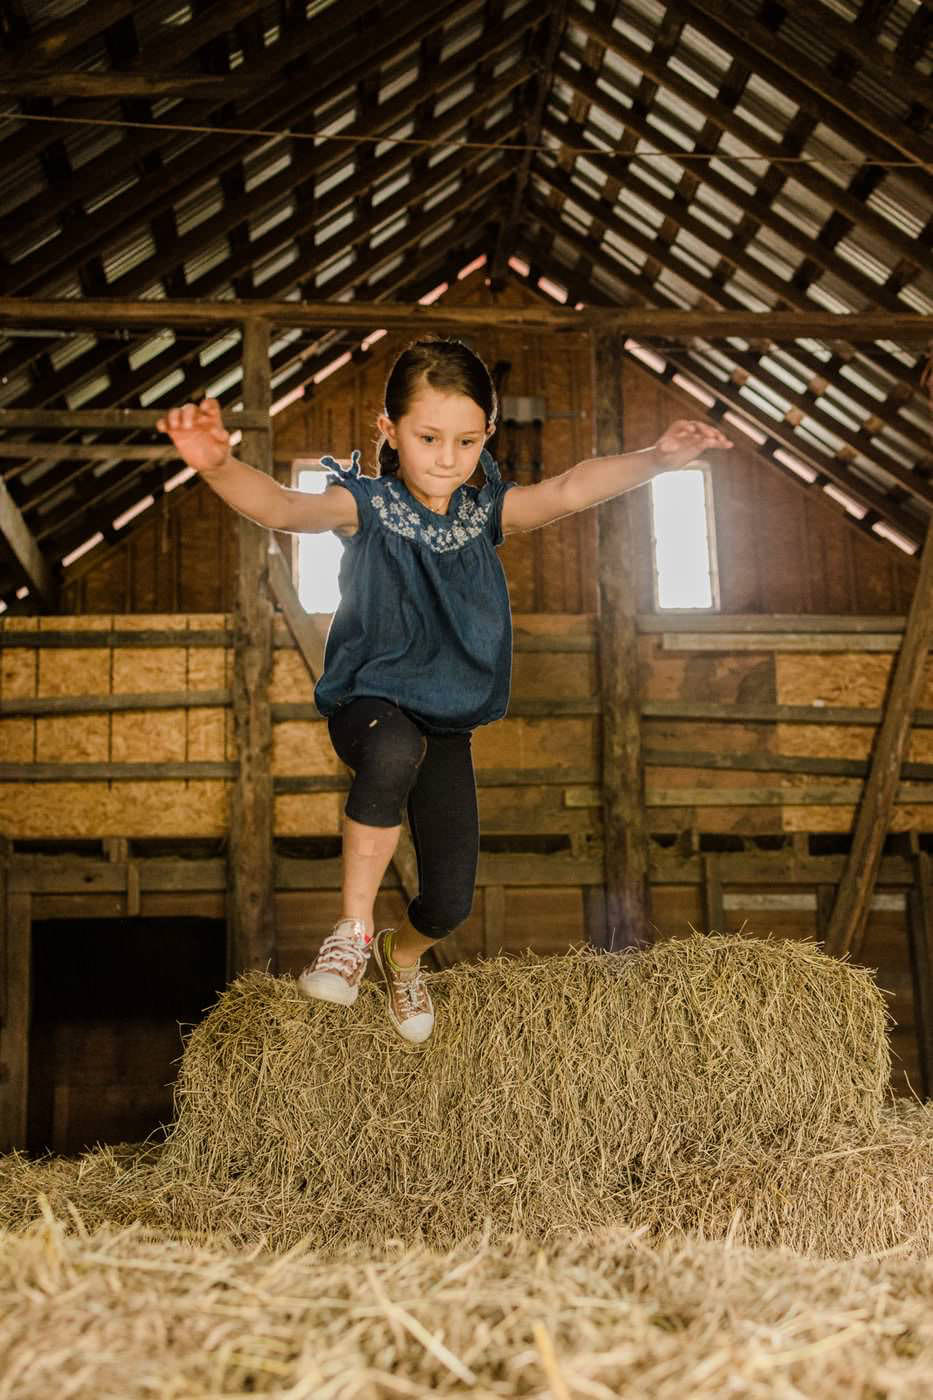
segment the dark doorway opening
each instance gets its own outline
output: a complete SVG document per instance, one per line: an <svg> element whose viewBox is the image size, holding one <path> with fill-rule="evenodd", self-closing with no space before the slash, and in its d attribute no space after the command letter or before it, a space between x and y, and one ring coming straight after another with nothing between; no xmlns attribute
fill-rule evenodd
<svg viewBox="0 0 933 1400"><path fill-rule="evenodd" d="M32 924L32 1002L29 1059L27 1150L72 1155L96 1145L142 1141L172 1119L172 1088L182 1050L182 1034L200 1019L225 985L226 929L223 919L193 918L58 919Z"/></svg>

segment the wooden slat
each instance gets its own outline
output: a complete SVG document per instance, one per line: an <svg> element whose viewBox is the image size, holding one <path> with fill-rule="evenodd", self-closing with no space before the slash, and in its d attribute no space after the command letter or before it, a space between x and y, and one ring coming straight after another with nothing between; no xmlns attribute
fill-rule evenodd
<svg viewBox="0 0 933 1400"><path fill-rule="evenodd" d="M860 803L845 876L840 883L826 939L826 950L838 956L860 954L870 898L899 787L899 777L908 747L912 716L925 684L925 662L931 639L931 599L933 595L933 524L931 520L900 650L894 664L884 705L884 716L872 751L870 771Z"/></svg>
<svg viewBox="0 0 933 1400"><path fill-rule="evenodd" d="M0 1061L4 1069L0 1081L0 1152L26 1148L31 992L30 979L31 961L32 898L30 894L8 889L4 908L0 912L5 918L5 937L1 942L5 950L5 965L1 971L7 988L7 1013L0 1030Z"/></svg>
<svg viewBox="0 0 933 1400"><path fill-rule="evenodd" d="M917 849L912 857L916 881L908 896L908 939L914 1006L914 1018L920 1073L919 1094L926 1099L933 1097L933 896L929 853Z"/></svg>
<svg viewBox="0 0 933 1400"><path fill-rule="evenodd" d="M108 648L212 647L233 645L233 632L225 629L194 629L86 630L20 630L9 627L0 622L0 648L63 649ZM291 641L285 641L282 645L291 646Z"/></svg>
<svg viewBox="0 0 933 1400"><path fill-rule="evenodd" d="M0 548L9 554L31 591L44 605L51 606L54 602L57 590L52 572L38 544L4 482L0 479Z"/></svg>
<svg viewBox="0 0 933 1400"><path fill-rule="evenodd" d="M859 633L856 640L851 633L779 633L762 631L758 633L712 634L671 632L661 634L660 643L662 650L669 652L757 652L761 651L826 653L831 652L896 652L900 644L899 633Z"/></svg>
<svg viewBox="0 0 933 1400"><path fill-rule="evenodd" d="M851 340L892 339L926 342L933 333L933 315L919 313L862 312L837 314L819 311L703 311L642 307L620 308L589 306L578 311L567 307L531 306L522 307L401 304L379 301L377 321L390 329L414 330L488 327L501 329L582 332L588 331L689 340L695 337L722 339L733 336L781 341L815 338ZM371 302L303 302L257 299L207 301L5 298L0 298L0 324L50 326L120 324L134 326L207 327L261 320L278 327L335 327L372 328L374 316Z"/></svg>
<svg viewBox="0 0 933 1400"><path fill-rule="evenodd" d="M231 797L228 848L228 976L252 968L277 970L273 896L274 880L272 748L272 724L269 693L273 662L274 609L268 586L268 531L240 515L237 521L239 541L233 671L233 710L238 769ZM262 320L251 320L243 329L243 403L247 409L268 413L271 405L271 379L269 363L270 325ZM243 435L242 456L260 471L270 471L272 458L271 434L248 432Z"/></svg>
<svg viewBox="0 0 933 1400"><path fill-rule="evenodd" d="M230 704L232 693L228 688L202 691L157 692L77 696L58 696L22 699L0 700L0 717L59 714L85 714L209 707L222 707Z"/></svg>
<svg viewBox="0 0 933 1400"><path fill-rule="evenodd" d="M697 769L705 771L721 771L738 770L774 773L780 772L843 777L867 777L869 770L869 760L809 755L786 755L765 750L751 751L674 750L662 749L644 749L643 760L646 765L655 767ZM906 780L933 781L933 764L919 762L903 763L900 775Z"/></svg>
<svg viewBox="0 0 933 1400"><path fill-rule="evenodd" d="M654 719L714 722L733 724L759 723L849 725L876 726L881 722L882 712L879 708L842 707L828 706L686 701L643 701L642 706L642 719ZM912 720L915 728L933 727L933 710L917 710Z"/></svg>
<svg viewBox="0 0 933 1400"><path fill-rule="evenodd" d="M236 778L239 765L235 762L190 761L186 762L133 763L93 762L20 764L0 763L0 782L75 782L143 780L151 781L221 779Z"/></svg>
<svg viewBox="0 0 933 1400"><path fill-rule="evenodd" d="M606 872L607 931L604 946L611 950L642 946L648 941L647 845L640 726L639 666L630 504L624 493L602 504L597 514L597 557L599 604L599 641L602 718L601 768ZM623 401L624 332L607 332L593 336L594 457L624 453Z"/></svg>
<svg viewBox="0 0 933 1400"><path fill-rule="evenodd" d="M158 420L163 416L164 410L127 409L71 410L2 408L0 412L0 429L151 429L155 431ZM271 431L271 426L268 417L240 410L231 409L224 412L225 425L232 431L247 428L259 431Z"/></svg>

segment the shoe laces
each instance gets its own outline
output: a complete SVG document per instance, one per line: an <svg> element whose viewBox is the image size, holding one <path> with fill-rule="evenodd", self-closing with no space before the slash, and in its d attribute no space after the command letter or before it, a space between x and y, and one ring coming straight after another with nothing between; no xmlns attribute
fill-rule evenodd
<svg viewBox="0 0 933 1400"><path fill-rule="evenodd" d="M407 976L392 969L394 989L399 998L402 1008L405 1012L416 1013L421 1007L427 1009L424 1003L425 988L422 977L422 969L419 964L415 964L414 976Z"/></svg>
<svg viewBox="0 0 933 1400"><path fill-rule="evenodd" d="M339 924L324 940L315 963L316 970L354 973L369 957L371 949L369 944L364 942L349 924L344 931Z"/></svg>

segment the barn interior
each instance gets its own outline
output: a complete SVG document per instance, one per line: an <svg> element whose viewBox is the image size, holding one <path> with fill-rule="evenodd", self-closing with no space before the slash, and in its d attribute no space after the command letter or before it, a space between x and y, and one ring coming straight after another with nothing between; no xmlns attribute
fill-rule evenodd
<svg viewBox="0 0 933 1400"><path fill-rule="evenodd" d="M933 483L930 410L933 8L922 0L456 0L425 5L406 0L0 0L0 862L0 1151L64 1155L148 1138L168 1123L185 1034L241 973L296 974L340 915L341 818L349 780L312 698L335 601L335 537L271 533L234 514L155 428L167 407L215 396L242 458L289 486L318 490L324 453L375 472L376 421L390 364L417 335L460 336L490 365L502 411L490 448L506 479L532 485L589 458L649 447L676 418L714 422L734 443L667 477L502 544L515 633L509 714L473 736L482 839L472 915L424 959L438 975L491 959L595 950L632 955L698 932L809 943L874 974L890 1016L891 1095L916 1104L933 1098L933 669L929 666ZM397 924L419 885L414 850L405 829L377 900L377 924ZM540 1345L550 1395L570 1396L546 1347Z"/></svg>

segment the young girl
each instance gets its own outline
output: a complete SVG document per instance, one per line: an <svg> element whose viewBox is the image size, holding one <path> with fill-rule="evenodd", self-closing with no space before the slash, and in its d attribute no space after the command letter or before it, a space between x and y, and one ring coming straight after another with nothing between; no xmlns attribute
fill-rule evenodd
<svg viewBox="0 0 933 1400"><path fill-rule="evenodd" d="M406 1041L423 1042L433 1030L434 1009L419 967L420 954L466 921L472 906L479 847L479 823L471 743L473 729L501 718L507 711L511 677L511 614L506 580L496 549L510 532L529 531L597 504L731 442L714 428L701 422L675 421L651 449L582 461L562 474L528 486L504 481L484 444L495 428L498 405L488 368L466 345L456 339L426 339L413 342L394 362L386 387L376 476L362 475L356 450L347 469L325 456L328 482L321 495L293 491L232 457L216 400L171 410L159 423L185 460L237 511L267 528L296 532L334 531L346 542L339 570L340 601L327 636L323 671L313 691L338 756L354 773L344 811L342 915L297 983L306 996L353 1005L371 953L386 984L390 1021ZM406 808L418 865L419 889L400 928L373 931L374 901L400 836L402 807ZM486 480L481 487L467 484L479 465Z"/></svg>

